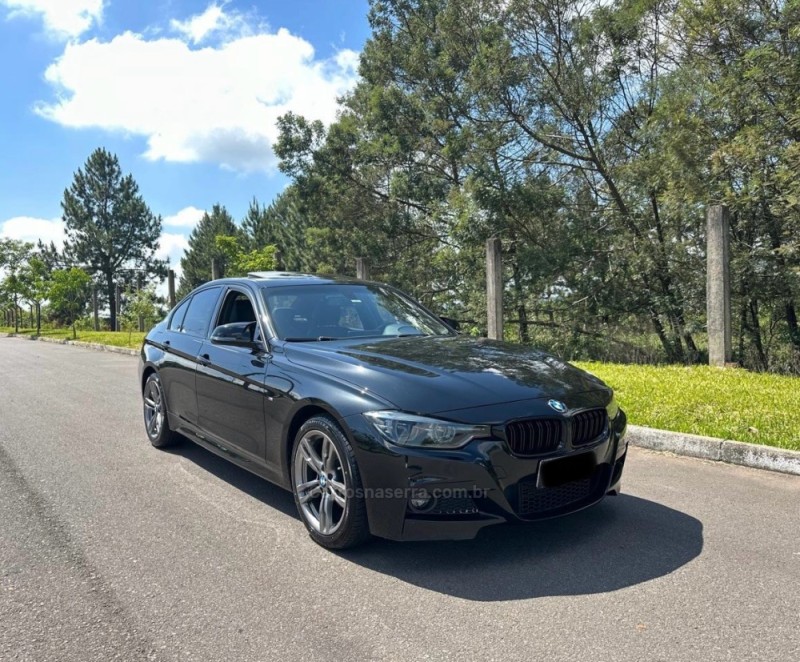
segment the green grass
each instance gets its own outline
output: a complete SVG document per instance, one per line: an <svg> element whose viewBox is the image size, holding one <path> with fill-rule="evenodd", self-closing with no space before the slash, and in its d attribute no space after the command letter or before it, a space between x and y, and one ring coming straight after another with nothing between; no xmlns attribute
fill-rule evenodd
<svg viewBox="0 0 800 662"><path fill-rule="evenodd" d="M703 366L676 366L626 365L591 362L574 362L580 367L598 376L615 389L618 401L626 412L630 423L650 427L768 445L782 448L800 450L800 378L747 371L733 368L720 369Z"/></svg>
<svg viewBox="0 0 800 662"><path fill-rule="evenodd" d="M140 348L145 334L135 331L130 334L126 331L119 332L105 331L94 331L78 330L76 340L86 342L136 349ZM73 340L72 329L46 329L42 328L41 336L60 339ZM26 335L35 335L35 329L21 328L19 333ZM0 332L9 333L15 332L13 327L0 327Z"/></svg>

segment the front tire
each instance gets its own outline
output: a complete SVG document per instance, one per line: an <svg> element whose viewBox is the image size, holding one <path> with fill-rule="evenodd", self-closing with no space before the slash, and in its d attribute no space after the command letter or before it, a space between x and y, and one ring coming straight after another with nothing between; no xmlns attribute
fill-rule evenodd
<svg viewBox="0 0 800 662"><path fill-rule="evenodd" d="M292 489L299 515L314 541L327 549L345 549L361 544L370 538L366 509L359 470L351 447L346 437L336 422L330 416L320 415L310 419L302 425L295 438L292 457Z"/></svg>
<svg viewBox="0 0 800 662"><path fill-rule="evenodd" d="M166 448L180 441L179 435L170 430L163 388L158 374L154 372L148 376L143 389L143 409L146 433L152 445L157 448Z"/></svg>

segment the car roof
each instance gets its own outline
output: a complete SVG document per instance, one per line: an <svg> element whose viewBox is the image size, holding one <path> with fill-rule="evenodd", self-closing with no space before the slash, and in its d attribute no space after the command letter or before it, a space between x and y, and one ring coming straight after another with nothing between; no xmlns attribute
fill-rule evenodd
<svg viewBox="0 0 800 662"><path fill-rule="evenodd" d="M363 284L369 282L355 278L345 276L310 274L282 271L261 271L249 273L245 278L229 278L219 279L214 283L247 283L266 288L288 286L335 284Z"/></svg>

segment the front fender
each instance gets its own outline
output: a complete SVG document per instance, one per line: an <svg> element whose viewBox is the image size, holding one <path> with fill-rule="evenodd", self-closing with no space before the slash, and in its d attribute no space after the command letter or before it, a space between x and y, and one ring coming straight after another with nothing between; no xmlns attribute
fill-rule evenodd
<svg viewBox="0 0 800 662"><path fill-rule="evenodd" d="M290 485L289 461L295 434L304 421L316 413L326 413L336 420L352 444L353 440L352 433L345 419L349 416L377 409L393 408L390 403L365 389L333 376L319 373L294 364L287 364L284 356L276 353L269 364L266 385L269 392L265 408L267 432L267 464L281 472L286 488Z"/></svg>

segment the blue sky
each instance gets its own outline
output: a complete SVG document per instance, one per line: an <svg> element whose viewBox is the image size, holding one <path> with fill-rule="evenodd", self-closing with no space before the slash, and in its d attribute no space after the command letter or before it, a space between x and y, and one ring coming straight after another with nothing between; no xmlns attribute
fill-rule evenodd
<svg viewBox="0 0 800 662"><path fill-rule="evenodd" d="M74 173L96 147L103 146L118 155L123 171L132 173L152 210L165 218L161 254L176 264L201 211L220 201L239 219L254 196L267 203L286 185L270 148L276 136L275 118L288 110L329 122L336 116L336 96L350 89L356 81L357 57L368 35L367 0L212 1L208 0L0 0L0 235L29 240L62 238L60 200Z"/></svg>

